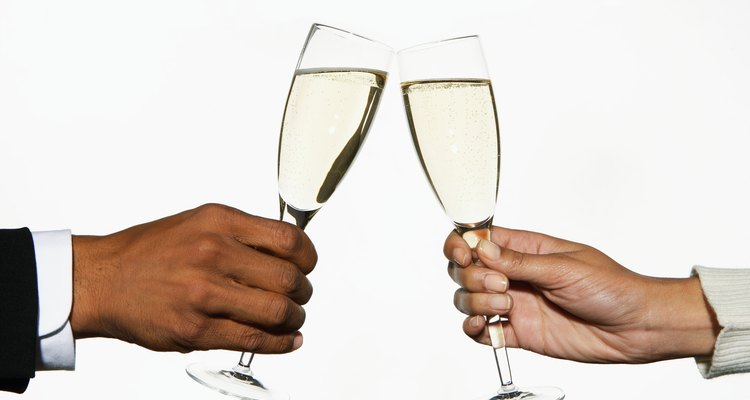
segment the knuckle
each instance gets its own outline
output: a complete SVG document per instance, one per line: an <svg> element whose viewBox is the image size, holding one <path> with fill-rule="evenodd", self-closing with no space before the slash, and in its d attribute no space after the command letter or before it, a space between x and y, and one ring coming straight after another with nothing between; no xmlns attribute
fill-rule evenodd
<svg viewBox="0 0 750 400"><path fill-rule="evenodd" d="M177 339L178 347L185 349L204 349L202 343L204 340L210 329L208 319L197 316L189 319L184 319L181 323L176 326L175 336Z"/></svg>
<svg viewBox="0 0 750 400"><path fill-rule="evenodd" d="M269 316L268 314L270 324L274 326L282 326L287 324L291 319L295 310L292 301L286 298L279 296L272 299L267 309L269 310Z"/></svg>
<svg viewBox="0 0 750 400"><path fill-rule="evenodd" d="M467 303L466 298L466 294L465 290L461 289L459 289L454 292L454 306L460 311L465 314L468 314L466 304Z"/></svg>
<svg viewBox="0 0 750 400"><path fill-rule="evenodd" d="M477 268L478 267L473 267L466 268L459 273L463 274L459 277L461 286L468 289L475 291L484 291L484 280L488 273L486 268L481 267Z"/></svg>
<svg viewBox="0 0 750 400"><path fill-rule="evenodd" d="M197 239L195 245L196 252L199 260L206 261L212 261L217 259L222 254L225 243L219 235L211 234L204 234Z"/></svg>
<svg viewBox="0 0 750 400"><path fill-rule="evenodd" d="M196 215L202 218L211 218L221 213L224 206L216 203L208 203L200 206L196 208Z"/></svg>
<svg viewBox="0 0 750 400"><path fill-rule="evenodd" d="M186 299L187 303L194 308L204 307L212 298L214 298L213 290L210 285L200 282L189 286L186 292Z"/></svg>
<svg viewBox="0 0 750 400"><path fill-rule="evenodd" d="M300 291L303 285L303 277L299 270L295 266L288 264L282 264L279 269L278 276L278 283L283 293L289 295L295 294Z"/></svg>
<svg viewBox="0 0 750 400"><path fill-rule="evenodd" d="M196 215L200 221L208 224L221 226L232 220L232 219L238 211L231 207L217 203L208 203L200 206L196 209Z"/></svg>
<svg viewBox="0 0 750 400"><path fill-rule="evenodd" d="M462 326L462 329L465 334L471 338L474 339L475 337L474 331L472 329L469 325L469 319L467 318L464 322Z"/></svg>
<svg viewBox="0 0 750 400"><path fill-rule="evenodd" d="M312 252L311 250L310 255L306 263L302 267L305 274L309 274L314 269L317 264L318 260L318 257L317 252L313 246L312 248Z"/></svg>
<svg viewBox="0 0 750 400"><path fill-rule="evenodd" d="M298 252L302 247L304 234L302 230L294 225L283 223L276 224L274 231L274 242L278 248L287 254L292 254Z"/></svg>
<svg viewBox="0 0 750 400"><path fill-rule="evenodd" d="M212 215L220 215L225 213L231 208L225 205L217 203L208 203L200 206L198 209L199 214L211 216Z"/></svg>
<svg viewBox="0 0 750 400"><path fill-rule="evenodd" d="M266 335L261 331L253 329L242 334L239 340L241 346L249 351L258 352L262 352L266 350L266 345L267 341Z"/></svg>
<svg viewBox="0 0 750 400"><path fill-rule="evenodd" d="M300 281L299 289L291 295L296 303L300 305L305 305L312 297L313 289L312 285L308 279L303 276Z"/></svg>
<svg viewBox="0 0 750 400"><path fill-rule="evenodd" d="M303 305L310 301L314 291L312 286L307 279L308 278L304 278L307 283L303 285L305 286L305 288L301 293L299 296L298 301L299 299L298 304Z"/></svg>
<svg viewBox="0 0 750 400"><path fill-rule="evenodd" d="M512 251L511 258L508 265L509 269L516 271L522 269L526 262L526 258L524 252L520 252Z"/></svg>
<svg viewBox="0 0 750 400"><path fill-rule="evenodd" d="M300 307L300 317L298 320L291 328L295 330L298 330L303 326L306 319L306 313L304 309Z"/></svg>

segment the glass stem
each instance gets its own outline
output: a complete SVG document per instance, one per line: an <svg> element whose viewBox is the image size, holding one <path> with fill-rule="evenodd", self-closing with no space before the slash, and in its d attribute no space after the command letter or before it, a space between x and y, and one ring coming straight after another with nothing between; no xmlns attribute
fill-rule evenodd
<svg viewBox="0 0 750 400"><path fill-rule="evenodd" d="M517 389L513 383L511 369L506 346L500 318L492 321L493 317L485 317L487 322L492 344L493 352L499 377L501 382L501 389L497 393L506 394L517 392ZM457 230L462 236L474 251L480 240L491 240L491 234L492 218L489 219L483 223L471 228L457 226Z"/></svg>
<svg viewBox="0 0 750 400"><path fill-rule="evenodd" d="M279 196L280 210L280 215L279 220L290 223L294 224L300 228L304 230L308 223L312 218L318 211L319 209L307 211L300 210L296 209L288 204Z"/></svg>
<svg viewBox="0 0 750 400"><path fill-rule="evenodd" d="M240 367L241 366L246 368L250 368L250 365L254 359L255 353L249 352L243 352L238 363Z"/></svg>
<svg viewBox="0 0 750 400"><path fill-rule="evenodd" d="M501 384L501 390L504 392L515 392L517 389L513 383L510 363L507 351L507 347L503 346L499 348L493 348L493 352ZM500 323L500 320L495 323Z"/></svg>

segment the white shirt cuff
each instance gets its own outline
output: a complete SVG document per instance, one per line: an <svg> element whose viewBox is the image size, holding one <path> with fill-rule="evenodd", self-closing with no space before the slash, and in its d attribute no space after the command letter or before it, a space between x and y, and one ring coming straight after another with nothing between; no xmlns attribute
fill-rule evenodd
<svg viewBox="0 0 750 400"><path fill-rule="evenodd" d="M39 298L39 349L36 366L36 370L73 370L75 365L75 344L69 320L72 307L72 239L70 230L61 231L32 232L37 268L37 275Z"/></svg>

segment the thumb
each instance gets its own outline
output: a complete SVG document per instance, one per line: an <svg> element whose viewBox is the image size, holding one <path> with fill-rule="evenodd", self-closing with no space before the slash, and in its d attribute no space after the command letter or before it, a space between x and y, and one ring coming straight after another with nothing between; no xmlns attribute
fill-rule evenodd
<svg viewBox="0 0 750 400"><path fill-rule="evenodd" d="M554 257L547 255L532 254L515 251L508 248L502 248L490 241L486 240L481 240L476 248L480 260L487 267L505 274L511 280L523 281L544 287L554 285Z"/></svg>

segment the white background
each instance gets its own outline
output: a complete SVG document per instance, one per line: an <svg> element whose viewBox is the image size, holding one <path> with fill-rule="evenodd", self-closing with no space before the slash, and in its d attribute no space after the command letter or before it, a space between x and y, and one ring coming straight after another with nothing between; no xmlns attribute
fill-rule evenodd
<svg viewBox="0 0 750 400"><path fill-rule="evenodd" d="M633 270L649 275L685 277L693 264L728 267L750 266L748 250L750 159L750 3L745 0L655 0L331 1L53 1L0 0L0 227L70 228L77 234L105 234L209 202L221 202L270 218L277 214L275 160L280 120L293 69L311 22L321 22L349 29L399 48L431 40L476 33L482 38L497 96L503 151L500 197L495 222L510 227L535 230L593 245ZM452 227L434 199L413 151L398 89L396 66L366 145L341 187L308 228L321 258L311 277L316 289L303 330L306 344L295 354L256 358L255 369L268 383L286 388L296 399L472 399L498 385L490 350L462 336L460 314L451 306L454 285L446 275L441 243ZM76 372L40 372L22 399L221 399L188 378L182 367L193 361L214 361L228 366L236 361L236 353L218 351L188 354L157 353L112 340L90 339L77 342ZM690 359L635 366L590 365L552 359L513 349L511 356L518 384L546 384L564 387L569 399L747 398L748 375L703 380Z"/></svg>

